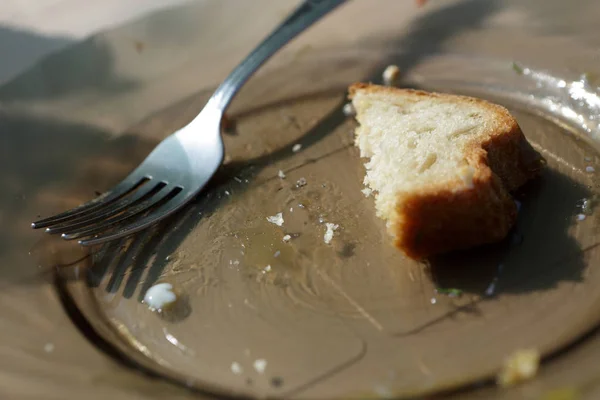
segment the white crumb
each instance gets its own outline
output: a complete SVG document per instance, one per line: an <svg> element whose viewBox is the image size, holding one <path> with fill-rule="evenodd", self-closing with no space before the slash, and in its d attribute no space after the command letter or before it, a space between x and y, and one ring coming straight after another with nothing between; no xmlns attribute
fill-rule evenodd
<svg viewBox="0 0 600 400"><path fill-rule="evenodd" d="M271 216L267 217L267 221L274 224L278 226L282 226L284 222L283 216L282 212L279 212L279 213L273 216Z"/></svg>
<svg viewBox="0 0 600 400"><path fill-rule="evenodd" d="M274 257L276 258L280 256L281 252L282 251L278 250L274 253Z"/></svg>
<svg viewBox="0 0 600 400"><path fill-rule="evenodd" d="M578 214L577 216L577 220L579 221L583 221L586 217L586 215L582 214Z"/></svg>
<svg viewBox="0 0 600 400"><path fill-rule="evenodd" d="M239 375L243 373L243 369L239 363L237 362L233 362L231 365L231 370L234 374Z"/></svg>
<svg viewBox="0 0 600 400"><path fill-rule="evenodd" d="M302 145L298 143L296 144L292 147L292 150L294 153L300 151L302 147Z"/></svg>
<svg viewBox="0 0 600 400"><path fill-rule="evenodd" d="M296 187L300 188L301 187L305 186L307 184L307 180L303 177L296 182Z"/></svg>
<svg viewBox="0 0 600 400"><path fill-rule="evenodd" d="M160 311L173 304L177 301L177 296L173 289L173 285L169 283L163 282L154 285L147 290L144 296L143 302L153 311Z"/></svg>
<svg viewBox="0 0 600 400"><path fill-rule="evenodd" d="M283 242L289 242L291 240L291 236L288 234L287 234L283 237L282 241L283 239Z"/></svg>
<svg viewBox="0 0 600 400"><path fill-rule="evenodd" d="M432 303L430 304L436 304L437 302L436 298L431 298L430 302Z"/></svg>
<svg viewBox="0 0 600 400"><path fill-rule="evenodd" d="M384 85L389 86L393 86L396 82L400 74L400 70L398 66L394 65L390 65L388 66L387 66L383 73L382 77L383 79Z"/></svg>
<svg viewBox="0 0 600 400"><path fill-rule="evenodd" d="M285 179L286 175L285 174L282 170L279 170L278 173L278 177L281 179Z"/></svg>
<svg viewBox="0 0 600 400"><path fill-rule="evenodd" d="M355 115L355 111L353 106L352 103L346 103L343 107L342 111L345 116L351 116Z"/></svg>
<svg viewBox="0 0 600 400"><path fill-rule="evenodd" d="M55 347L53 343L46 343L44 347L44 351L47 353L53 352Z"/></svg>
<svg viewBox="0 0 600 400"><path fill-rule="evenodd" d="M373 191L371 191L373 190L367 187L366 187L361 190L361 191L365 196L366 197L370 197Z"/></svg>
<svg viewBox="0 0 600 400"><path fill-rule="evenodd" d="M586 172L591 173L593 173L595 170L596 169L592 166L588 166L585 168Z"/></svg>
<svg viewBox="0 0 600 400"><path fill-rule="evenodd" d="M326 231L324 235L324 241L327 245L328 244L332 241L334 234L335 230L339 229L339 225L332 223L326 223Z"/></svg>
<svg viewBox="0 0 600 400"><path fill-rule="evenodd" d="M290 212L293 212L293 207L290 207Z"/></svg>
<svg viewBox="0 0 600 400"><path fill-rule="evenodd" d="M270 272L272 268L271 269L271 265L267 265L263 270L263 273Z"/></svg>
<svg viewBox="0 0 600 400"><path fill-rule="evenodd" d="M267 361L263 359L258 359L254 361L253 366L256 371L260 374L264 373L265 370L267 365Z"/></svg>
<svg viewBox="0 0 600 400"><path fill-rule="evenodd" d="M224 191L225 195L229 196L230 194L230 192L226 190Z"/></svg>
<svg viewBox="0 0 600 400"><path fill-rule="evenodd" d="M491 282L488 287L487 287L485 292L486 296L492 296L495 294L497 279L497 277L495 277Z"/></svg>

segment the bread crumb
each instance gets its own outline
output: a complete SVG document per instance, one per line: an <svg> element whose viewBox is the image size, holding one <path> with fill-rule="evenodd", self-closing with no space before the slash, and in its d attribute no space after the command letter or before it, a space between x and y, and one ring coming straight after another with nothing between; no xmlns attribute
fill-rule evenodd
<svg viewBox="0 0 600 400"><path fill-rule="evenodd" d="M230 367L232 372L237 375L239 375L243 373L243 369L239 363L237 362L233 362Z"/></svg>
<svg viewBox="0 0 600 400"><path fill-rule="evenodd" d="M296 182L296 187L299 188L305 186L307 183L306 179L303 177Z"/></svg>
<svg viewBox="0 0 600 400"><path fill-rule="evenodd" d="M258 359L254 361L253 365L255 370L260 374L264 373L265 370L267 365L267 361L263 359Z"/></svg>
<svg viewBox="0 0 600 400"><path fill-rule="evenodd" d="M534 349L528 349L524 350L519 350L510 355L505 361L503 368L497 377L497 384L503 387L509 387L532 378L536 375L539 367L540 359L540 355L538 351Z"/></svg>
<svg viewBox="0 0 600 400"><path fill-rule="evenodd" d="M278 173L278 177L281 179L285 179L286 175L285 174L282 170L279 170Z"/></svg>
<svg viewBox="0 0 600 400"><path fill-rule="evenodd" d="M437 299L435 298L431 298L430 302L432 303L430 304L435 304L437 303Z"/></svg>
<svg viewBox="0 0 600 400"><path fill-rule="evenodd" d="M288 234L287 234L283 237L282 241L283 239L283 242L289 242L291 240L291 236Z"/></svg>
<svg viewBox="0 0 600 400"><path fill-rule="evenodd" d="M365 196L366 197L370 197L371 193L372 195L373 190L367 187L366 187L361 190L361 191Z"/></svg>
<svg viewBox="0 0 600 400"><path fill-rule="evenodd" d="M324 235L324 241L326 244L330 244L330 243L333 238L335 230L339 229L339 224L330 223L326 223L326 231Z"/></svg>
<svg viewBox="0 0 600 400"><path fill-rule="evenodd" d="M301 144L297 143L298 144L294 144L293 148L292 146L292 151L295 153L301 150L302 146Z"/></svg>
<svg viewBox="0 0 600 400"><path fill-rule="evenodd" d="M271 265L267 265L263 270L263 273L270 272L272 268Z"/></svg>
<svg viewBox="0 0 600 400"><path fill-rule="evenodd" d="M588 166L585 168L586 172L591 173L595 172L595 168L592 166Z"/></svg>
<svg viewBox="0 0 600 400"><path fill-rule="evenodd" d="M396 82L400 74L400 70L398 66L394 65L388 65L384 71L382 76L384 85L389 86L393 86Z"/></svg>
<svg viewBox="0 0 600 400"><path fill-rule="evenodd" d="M272 223L278 226L282 226L284 222L282 212L279 212L279 213L273 216L270 216L266 218L268 222Z"/></svg>
<svg viewBox="0 0 600 400"><path fill-rule="evenodd" d="M582 221L585 220L586 216L587 215L582 214L578 214L576 218L577 218L578 221Z"/></svg>
<svg viewBox="0 0 600 400"><path fill-rule="evenodd" d="M355 115L355 111L353 106L352 103L346 103L343 107L342 111L345 116L353 116Z"/></svg>

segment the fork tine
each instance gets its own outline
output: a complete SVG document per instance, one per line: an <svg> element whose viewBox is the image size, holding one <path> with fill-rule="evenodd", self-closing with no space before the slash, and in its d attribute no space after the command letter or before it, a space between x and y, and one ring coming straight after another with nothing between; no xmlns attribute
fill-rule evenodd
<svg viewBox="0 0 600 400"><path fill-rule="evenodd" d="M90 246L103 243L124 237L140 231L152 225L158 220L160 220L174 213L184 205L193 193L189 192L182 194L181 190L175 193L172 191L163 204L146 215L145 216L126 226L117 228L116 231L88 239L79 240L79 244L86 246ZM179 196L184 197L181 199L174 199Z"/></svg>
<svg viewBox="0 0 600 400"><path fill-rule="evenodd" d="M73 219L63 223L46 228L46 232L53 234L63 233L87 227L96 222L113 216L122 212L126 209L143 201L153 196L166 186L165 182L160 182L156 184L150 184L148 183L131 195L123 197L108 207L102 207L92 212L82 216L78 216Z"/></svg>
<svg viewBox="0 0 600 400"><path fill-rule="evenodd" d="M76 216L79 216L87 212L95 210L99 207L111 204L147 182L150 179L146 177L140 177L136 179L130 176L109 191L98 197L90 201L65 212L43 219L36 221L31 224L32 228L37 229L48 227L55 224L67 221Z"/></svg>
<svg viewBox="0 0 600 400"><path fill-rule="evenodd" d="M81 231L76 231L69 233L63 233L62 236L65 240L73 240L94 235L113 227L119 223L151 209L162 203L163 201L167 201L171 198L170 195L175 189L165 190L166 185L153 196L138 205L99 224L90 227Z"/></svg>

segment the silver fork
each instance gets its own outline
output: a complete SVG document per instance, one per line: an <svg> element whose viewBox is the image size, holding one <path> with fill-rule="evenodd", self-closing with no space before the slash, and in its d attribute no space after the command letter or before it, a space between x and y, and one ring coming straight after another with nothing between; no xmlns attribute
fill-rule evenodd
<svg viewBox="0 0 600 400"><path fill-rule="evenodd" d="M81 245L95 245L133 234L165 218L185 205L207 184L222 162L225 153L220 131L221 121L224 111L240 88L261 65L287 43L326 14L348 0L306 0L294 11L253 51L232 72L216 90L198 116L187 125L164 139L134 171L116 186L96 199L63 213L31 223L34 229L45 228L48 233L61 235L65 240L78 240Z"/></svg>

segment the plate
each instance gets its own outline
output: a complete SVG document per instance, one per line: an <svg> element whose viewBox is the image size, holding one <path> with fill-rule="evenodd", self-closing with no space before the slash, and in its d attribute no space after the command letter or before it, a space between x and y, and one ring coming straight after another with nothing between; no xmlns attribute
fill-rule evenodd
<svg viewBox="0 0 600 400"><path fill-rule="evenodd" d="M522 348L535 348L548 357L590 331L598 323L600 279L592 267L600 257L597 214L593 211L598 198L596 173L599 157L594 142L599 132L595 117L600 100L588 75L557 75L512 62L447 54L431 57L408 71L401 63L406 54L389 53L385 59L405 70L402 86L473 95L500 103L512 110L528 139L548 161L543 174L516 194L521 206L517 227L504 242L438 258L425 265L405 259L391 244L382 221L376 219L372 200L361 193L364 166L353 144L354 121L343 114L346 87L354 81L377 80L382 60L366 50L311 52L286 65L259 74L244 89L228 117L236 126L225 133L227 161L207 191L174 219L138 237L102 248L93 254L86 285L65 286L69 297L99 334L129 358L157 374L202 391L236 396L320 399L426 395L492 379L509 353ZM170 282L181 296L180 310L162 315L151 311L142 301L145 291L158 282ZM136 130L159 127L152 135L169 132L190 117L178 109L198 110L207 98L203 94L183 105L158 113ZM327 222L339 226L330 245L324 242ZM282 213L283 226L271 223L267 218ZM447 288L458 289L459 295L442 294Z"/></svg>

